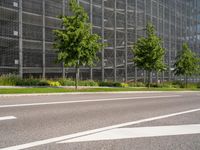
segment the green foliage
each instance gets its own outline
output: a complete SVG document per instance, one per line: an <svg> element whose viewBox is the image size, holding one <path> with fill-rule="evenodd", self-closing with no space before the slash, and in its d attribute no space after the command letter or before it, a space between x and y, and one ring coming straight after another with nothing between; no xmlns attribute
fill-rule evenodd
<svg viewBox="0 0 200 150"><path fill-rule="evenodd" d="M148 23L146 28L147 30L147 35L146 39L145 37L140 38L137 42L133 47L132 51L134 55L134 56L133 60L136 65L136 66L149 72L156 71L160 72L161 71L165 70L164 59L164 49L162 46L162 42L160 38L155 34L155 30L153 25Z"/></svg>
<svg viewBox="0 0 200 150"><path fill-rule="evenodd" d="M110 82L99 82L99 86L106 87L115 87L117 84L118 83Z"/></svg>
<svg viewBox="0 0 200 150"><path fill-rule="evenodd" d="M49 84L47 80L46 80L43 79L39 81L37 85L38 86L49 86Z"/></svg>
<svg viewBox="0 0 200 150"><path fill-rule="evenodd" d="M100 37L96 34L91 34L91 24L89 23L88 16L84 9L78 4L77 4L76 0L70 0L70 8L73 14L72 16L61 16L60 18L62 21L62 29L60 29L54 30L55 37L54 46L57 51L58 55L58 62L64 62L65 66L74 66L78 67L84 65L89 65L89 66L93 65L93 61L98 59L97 58L97 52L101 49L102 45L102 44L98 42L100 41Z"/></svg>
<svg viewBox="0 0 200 150"><path fill-rule="evenodd" d="M124 83L116 82L99 82L99 86L106 87L128 87L128 84Z"/></svg>
<svg viewBox="0 0 200 150"><path fill-rule="evenodd" d="M183 82L179 81L175 81L171 83L173 84L172 85L177 87L178 88L184 88L185 86Z"/></svg>
<svg viewBox="0 0 200 150"><path fill-rule="evenodd" d="M75 82L71 79L64 78L60 78L59 80L58 78L58 82L62 85L60 86L74 86L75 84Z"/></svg>
<svg viewBox="0 0 200 150"><path fill-rule="evenodd" d="M63 79L58 79L58 82L63 86L74 86L75 84L75 83L72 79L68 79L64 78L66 79L61 78ZM81 81L77 84L80 86L98 86L98 83L94 81L90 80L84 80L86 81Z"/></svg>
<svg viewBox="0 0 200 150"><path fill-rule="evenodd" d="M29 78L27 79L23 79L17 80L16 85L17 86L38 86L38 85L40 81L39 79Z"/></svg>
<svg viewBox="0 0 200 150"><path fill-rule="evenodd" d="M199 62L200 64L200 60L194 52L192 52L187 43L184 43L183 46L183 50L180 52L179 53L176 58L176 61L174 65L175 69L174 70L175 75L180 76L180 75L184 75L185 77L185 87L188 87L188 77L196 74L199 74L200 67Z"/></svg>
<svg viewBox="0 0 200 150"><path fill-rule="evenodd" d="M126 88L130 86L126 83L121 83L121 87L122 87Z"/></svg>
<svg viewBox="0 0 200 150"><path fill-rule="evenodd" d="M158 88L183 88L194 89L198 88L198 84L196 83L190 83L186 86L188 87L184 86L186 85L184 84L180 81L175 81L173 82L166 82L158 84L154 83L150 85L151 87Z"/></svg>
<svg viewBox="0 0 200 150"><path fill-rule="evenodd" d="M62 86L74 86L75 83L76 82L71 79L62 79L64 78L56 79L51 79L47 80L43 79L38 79L32 78L22 79L17 76L13 75L2 75L4 76L0 76L0 85L7 86L51 86L55 87ZM79 86L92 86L111 87L119 87L123 88L134 87L145 87L146 85L142 82L132 82L128 83L112 82L97 82L90 80L84 80L86 81L81 81L79 82ZM150 87L157 88L167 88L171 89L176 88L185 88L193 89L200 88L200 83L191 83L186 87L185 84L180 81L176 81L172 82L166 82L158 84L154 83L150 84Z"/></svg>
<svg viewBox="0 0 200 150"><path fill-rule="evenodd" d="M90 80L85 80L87 81L80 81L78 85L81 86L98 86L98 83L94 81Z"/></svg>
<svg viewBox="0 0 200 150"><path fill-rule="evenodd" d="M162 87L163 88L179 88L180 86L179 85L172 82L164 82L160 84Z"/></svg>
<svg viewBox="0 0 200 150"><path fill-rule="evenodd" d="M142 82L132 82L128 83L129 87L145 87L145 84Z"/></svg>
<svg viewBox="0 0 200 150"><path fill-rule="evenodd" d="M194 89L198 88L198 84L194 83L189 83L186 88L193 89Z"/></svg>
<svg viewBox="0 0 200 150"><path fill-rule="evenodd" d="M197 83L197 88L200 88L200 83Z"/></svg>
<svg viewBox="0 0 200 150"><path fill-rule="evenodd" d="M7 86L49 86L48 82L47 81L47 80L36 79L32 78L22 79L19 77L15 75L3 75L1 76L0 77L0 85Z"/></svg>
<svg viewBox="0 0 200 150"><path fill-rule="evenodd" d="M179 53L176 58L176 61L174 65L175 69L174 71L175 75L179 76L182 75L187 76L191 76L195 74L198 74L199 72L200 67L199 66L199 62L200 62L198 57L197 56L194 52L192 52L187 43L184 43L183 46L183 50L180 52Z"/></svg>
<svg viewBox="0 0 200 150"><path fill-rule="evenodd" d="M57 81L54 81L49 80L46 82L50 85L49 86L57 87L62 85Z"/></svg>
<svg viewBox="0 0 200 150"><path fill-rule="evenodd" d="M8 75L4 75L0 76L0 85L7 86L12 86L17 85L15 84L21 80L18 76L9 74Z"/></svg>
<svg viewBox="0 0 200 150"><path fill-rule="evenodd" d="M92 34L91 31L92 26L89 22L89 18L85 10L77 2L77 0L70 0L69 3L72 14L71 16L59 16L62 21L62 28L60 29L54 30L55 37L54 44L54 48L55 48L58 55L57 60L57 62L64 62L64 66L76 67L76 80L75 85L77 90L79 76L78 69L81 66L92 66L94 62L98 60L97 53L102 47L103 46L100 42L100 36L96 34Z"/></svg>

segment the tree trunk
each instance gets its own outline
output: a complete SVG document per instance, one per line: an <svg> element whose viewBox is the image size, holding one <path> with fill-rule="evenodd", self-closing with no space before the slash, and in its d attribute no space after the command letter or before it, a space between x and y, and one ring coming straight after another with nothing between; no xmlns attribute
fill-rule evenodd
<svg viewBox="0 0 200 150"><path fill-rule="evenodd" d="M159 84L158 79L159 74L156 70L156 84L158 85Z"/></svg>
<svg viewBox="0 0 200 150"><path fill-rule="evenodd" d="M142 82L146 83L146 71L144 69L144 81Z"/></svg>
<svg viewBox="0 0 200 150"><path fill-rule="evenodd" d="M63 61L62 66L62 78L65 79L65 63Z"/></svg>
<svg viewBox="0 0 200 150"><path fill-rule="evenodd" d="M185 81L185 86L187 89L188 85L188 76L186 74Z"/></svg>
<svg viewBox="0 0 200 150"><path fill-rule="evenodd" d="M77 63L76 68L76 73L75 86L75 90L78 90L78 86L79 76L79 65Z"/></svg>
<svg viewBox="0 0 200 150"><path fill-rule="evenodd" d="M150 88L151 80L151 71L148 71L148 88Z"/></svg>

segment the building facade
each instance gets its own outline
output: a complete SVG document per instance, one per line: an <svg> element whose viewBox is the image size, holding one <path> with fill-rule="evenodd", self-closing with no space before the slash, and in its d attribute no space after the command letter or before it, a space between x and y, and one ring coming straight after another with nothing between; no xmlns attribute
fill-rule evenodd
<svg viewBox="0 0 200 150"><path fill-rule="evenodd" d="M136 68L132 60L133 56L131 52L132 45L136 42L138 38L145 35L145 27L148 22L152 22L156 28L158 34L164 41L163 45L166 49L165 62L168 66L167 70L161 74L153 73L151 79L168 80L173 80L177 78L172 73L174 61L178 51L182 49L183 42L188 42L193 51L200 54L200 0L79 0L80 5L82 5L88 13L90 20L93 25L92 33L98 33L102 38L102 43L106 43L107 47L104 48L98 55L100 59L93 68L83 67L79 70L81 79L124 81L133 80L141 81L145 80L145 71ZM21 76L56 77L66 76L69 77L74 77L74 68L66 68L61 64L55 64L56 55L52 45L53 39L52 30L61 27L60 21L56 16L69 14L68 0L0 0L0 74L6 74L10 73L17 74ZM197 81L197 76L192 79Z"/></svg>

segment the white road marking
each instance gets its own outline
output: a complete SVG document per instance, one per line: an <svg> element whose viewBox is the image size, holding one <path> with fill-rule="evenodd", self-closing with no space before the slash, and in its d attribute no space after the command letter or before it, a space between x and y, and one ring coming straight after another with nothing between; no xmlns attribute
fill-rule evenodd
<svg viewBox="0 0 200 150"><path fill-rule="evenodd" d="M4 117L0 117L0 121L8 120L17 119L16 117L12 116L6 116Z"/></svg>
<svg viewBox="0 0 200 150"><path fill-rule="evenodd" d="M64 141L58 143L67 143L84 142L97 141L110 140L129 139L138 138L151 137L170 136L180 135L195 134L200 134L200 124L193 124L191 125L185 125L169 126L165 126L147 127L127 128L119 128L102 132L90 135L80 137Z"/></svg>
<svg viewBox="0 0 200 150"><path fill-rule="evenodd" d="M51 102L37 103L22 104L6 105L0 105L0 108L4 108L19 107L34 106L49 105L62 104L66 104L81 103L96 102L112 101L117 101L128 100L143 99L161 98L168 98L181 97L181 95L171 95L169 96L150 96L146 97L148 96L144 97L134 97L118 98L114 98L102 99L86 100L69 101Z"/></svg>
<svg viewBox="0 0 200 150"><path fill-rule="evenodd" d="M164 115L150 118L139 120L131 122L128 122L111 126L106 127L92 130L85 131L73 134L58 137L42 140L33 142L20 145L14 146L9 147L1 149L2 150L19 150L33 147L43 145L52 143L62 141L71 139L76 138L83 136L86 136L91 134L95 134L101 132L118 128L122 128L123 127L137 124L147 122L153 121L166 118L177 116L190 113L196 112L200 111L200 108L196 109L194 109L180 112Z"/></svg>

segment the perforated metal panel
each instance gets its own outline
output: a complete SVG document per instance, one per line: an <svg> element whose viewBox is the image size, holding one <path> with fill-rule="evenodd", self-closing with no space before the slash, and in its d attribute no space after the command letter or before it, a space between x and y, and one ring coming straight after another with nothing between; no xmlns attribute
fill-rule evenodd
<svg viewBox="0 0 200 150"><path fill-rule="evenodd" d="M153 80L173 80L178 78L173 75L171 70L177 54L182 48L182 42L187 41L194 52L200 53L200 4L199 0L79 0L80 5L82 5L88 13L90 20L94 27L91 32L99 34L102 38L102 42L108 45L98 54L100 61L93 67L81 67L80 71L81 79L107 80L120 81L134 80L143 81L145 77L145 72L135 67L132 61L133 55L131 51L132 46L140 37L145 36L145 27L148 22L152 22L156 28L158 34L164 41L163 45L166 49L165 62L168 66L168 70L158 76L155 72L151 75ZM56 56L52 43L54 39L52 32L53 29L61 28L61 22L57 17L62 14L70 15L68 0L0 0L0 74L22 72L24 76L33 75L42 77L56 77L64 75L70 77L74 77L74 68L63 68L63 64L55 64Z"/></svg>

